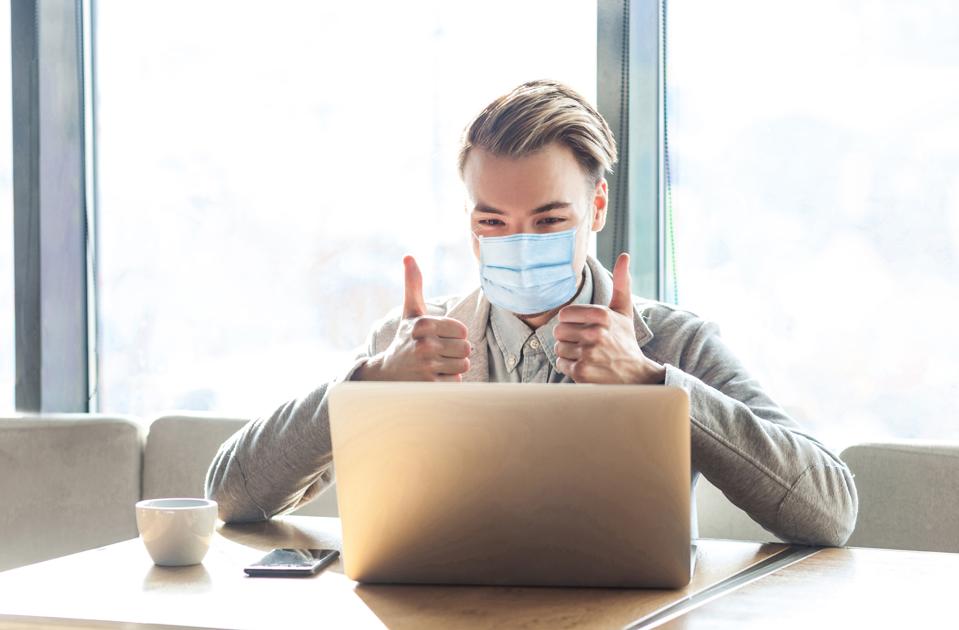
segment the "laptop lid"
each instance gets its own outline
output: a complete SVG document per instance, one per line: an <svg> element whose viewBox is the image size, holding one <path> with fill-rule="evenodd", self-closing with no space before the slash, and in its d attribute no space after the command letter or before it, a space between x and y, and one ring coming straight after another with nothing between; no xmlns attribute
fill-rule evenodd
<svg viewBox="0 0 959 630"><path fill-rule="evenodd" d="M458 383L348 383L337 384L330 392L330 414L345 571L351 579L367 582L677 588L690 580L690 444L688 396L682 389L662 386Z"/></svg>

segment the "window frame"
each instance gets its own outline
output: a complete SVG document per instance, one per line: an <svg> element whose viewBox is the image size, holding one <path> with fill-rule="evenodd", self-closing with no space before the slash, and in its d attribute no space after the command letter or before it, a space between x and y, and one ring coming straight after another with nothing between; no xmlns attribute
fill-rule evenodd
<svg viewBox="0 0 959 630"><path fill-rule="evenodd" d="M46 2L39 0L11 1L11 29L14 220L14 291L16 364L15 403L17 410L33 412L81 412L89 410L89 365L87 269L88 265L83 44L81 2Z"/></svg>
<svg viewBox="0 0 959 630"><path fill-rule="evenodd" d="M599 110L607 120L616 139L619 156L618 165L609 177L610 199L606 227L597 237L598 259L611 270L619 253L629 252L631 259L632 292L644 297L661 301L665 292L664 261L664 192L666 188L664 162L665 114L664 27L666 0L599 0L597 89Z"/></svg>
<svg viewBox="0 0 959 630"><path fill-rule="evenodd" d="M96 0L65 2L22 0L11 2L13 110L14 249L16 354L15 405L19 412L97 412L100 334L97 293L97 202L95 65L96 53ZM597 0L597 98L599 111L608 120L619 148L619 165L608 179L611 192L606 227L597 237L599 261L611 269L619 252L630 251L634 293L659 300L663 288L662 248L663 133L662 0Z"/></svg>

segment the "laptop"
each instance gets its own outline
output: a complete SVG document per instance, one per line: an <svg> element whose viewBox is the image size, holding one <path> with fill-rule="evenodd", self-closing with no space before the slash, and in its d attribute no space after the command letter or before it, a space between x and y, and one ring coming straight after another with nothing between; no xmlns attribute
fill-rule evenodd
<svg viewBox="0 0 959 630"><path fill-rule="evenodd" d="M685 391L676 387L566 384L419 383L348 382L333 386L329 404L339 512L343 530L343 560L346 576L363 583L390 583L679 588L691 579L689 401Z"/></svg>

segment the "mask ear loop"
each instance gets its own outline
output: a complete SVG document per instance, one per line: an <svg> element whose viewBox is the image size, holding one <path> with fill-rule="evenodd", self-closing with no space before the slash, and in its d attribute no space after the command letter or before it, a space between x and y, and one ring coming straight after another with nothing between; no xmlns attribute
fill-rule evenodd
<svg viewBox="0 0 959 630"><path fill-rule="evenodd" d="M580 229L585 225L592 226L592 208L585 213L585 215L583 219L574 229L572 248L573 247L572 258L575 259L576 240ZM581 274L590 273L587 266L585 266ZM591 237L587 233L587 258L589 254L588 245L589 247L588 239ZM587 231L592 232L591 226Z"/></svg>
<svg viewBox="0 0 959 630"><path fill-rule="evenodd" d="M476 226L473 225L472 220L472 214L467 207L465 215L467 226L466 226L470 234L472 239L476 240L477 242L481 242L484 237L477 233Z"/></svg>
<svg viewBox="0 0 959 630"><path fill-rule="evenodd" d="M584 218L579 224L576 228L578 234L579 229L588 224L591 225L592 221L591 211L586 211Z"/></svg>
<svg viewBox="0 0 959 630"><path fill-rule="evenodd" d="M471 225L469 231L472 239L475 240L478 245L481 245L485 237L483 235L479 234L475 231Z"/></svg>

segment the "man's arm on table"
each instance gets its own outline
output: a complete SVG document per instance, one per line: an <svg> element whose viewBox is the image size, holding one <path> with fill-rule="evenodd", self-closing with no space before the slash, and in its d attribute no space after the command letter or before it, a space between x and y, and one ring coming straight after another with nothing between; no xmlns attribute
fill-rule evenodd
<svg viewBox="0 0 959 630"><path fill-rule="evenodd" d="M818 545L843 545L854 529L858 508L858 500L852 474L841 460L798 426L763 390L755 379L751 378L720 338L717 327L684 311L671 309L659 322L651 322L657 330L653 341L643 349L654 360L667 365L666 384L681 387L690 395L692 454L694 466L732 501L766 529L787 541Z"/></svg>
<svg viewBox="0 0 959 630"><path fill-rule="evenodd" d="M368 357L367 352L358 355L349 370L333 382L321 385L304 397L287 402L272 413L247 424L222 444L207 473L205 488L206 496L218 502L219 517L228 522L262 521L292 510L315 497L333 481L333 467L328 408L328 389L338 381L348 380L353 373Z"/></svg>

